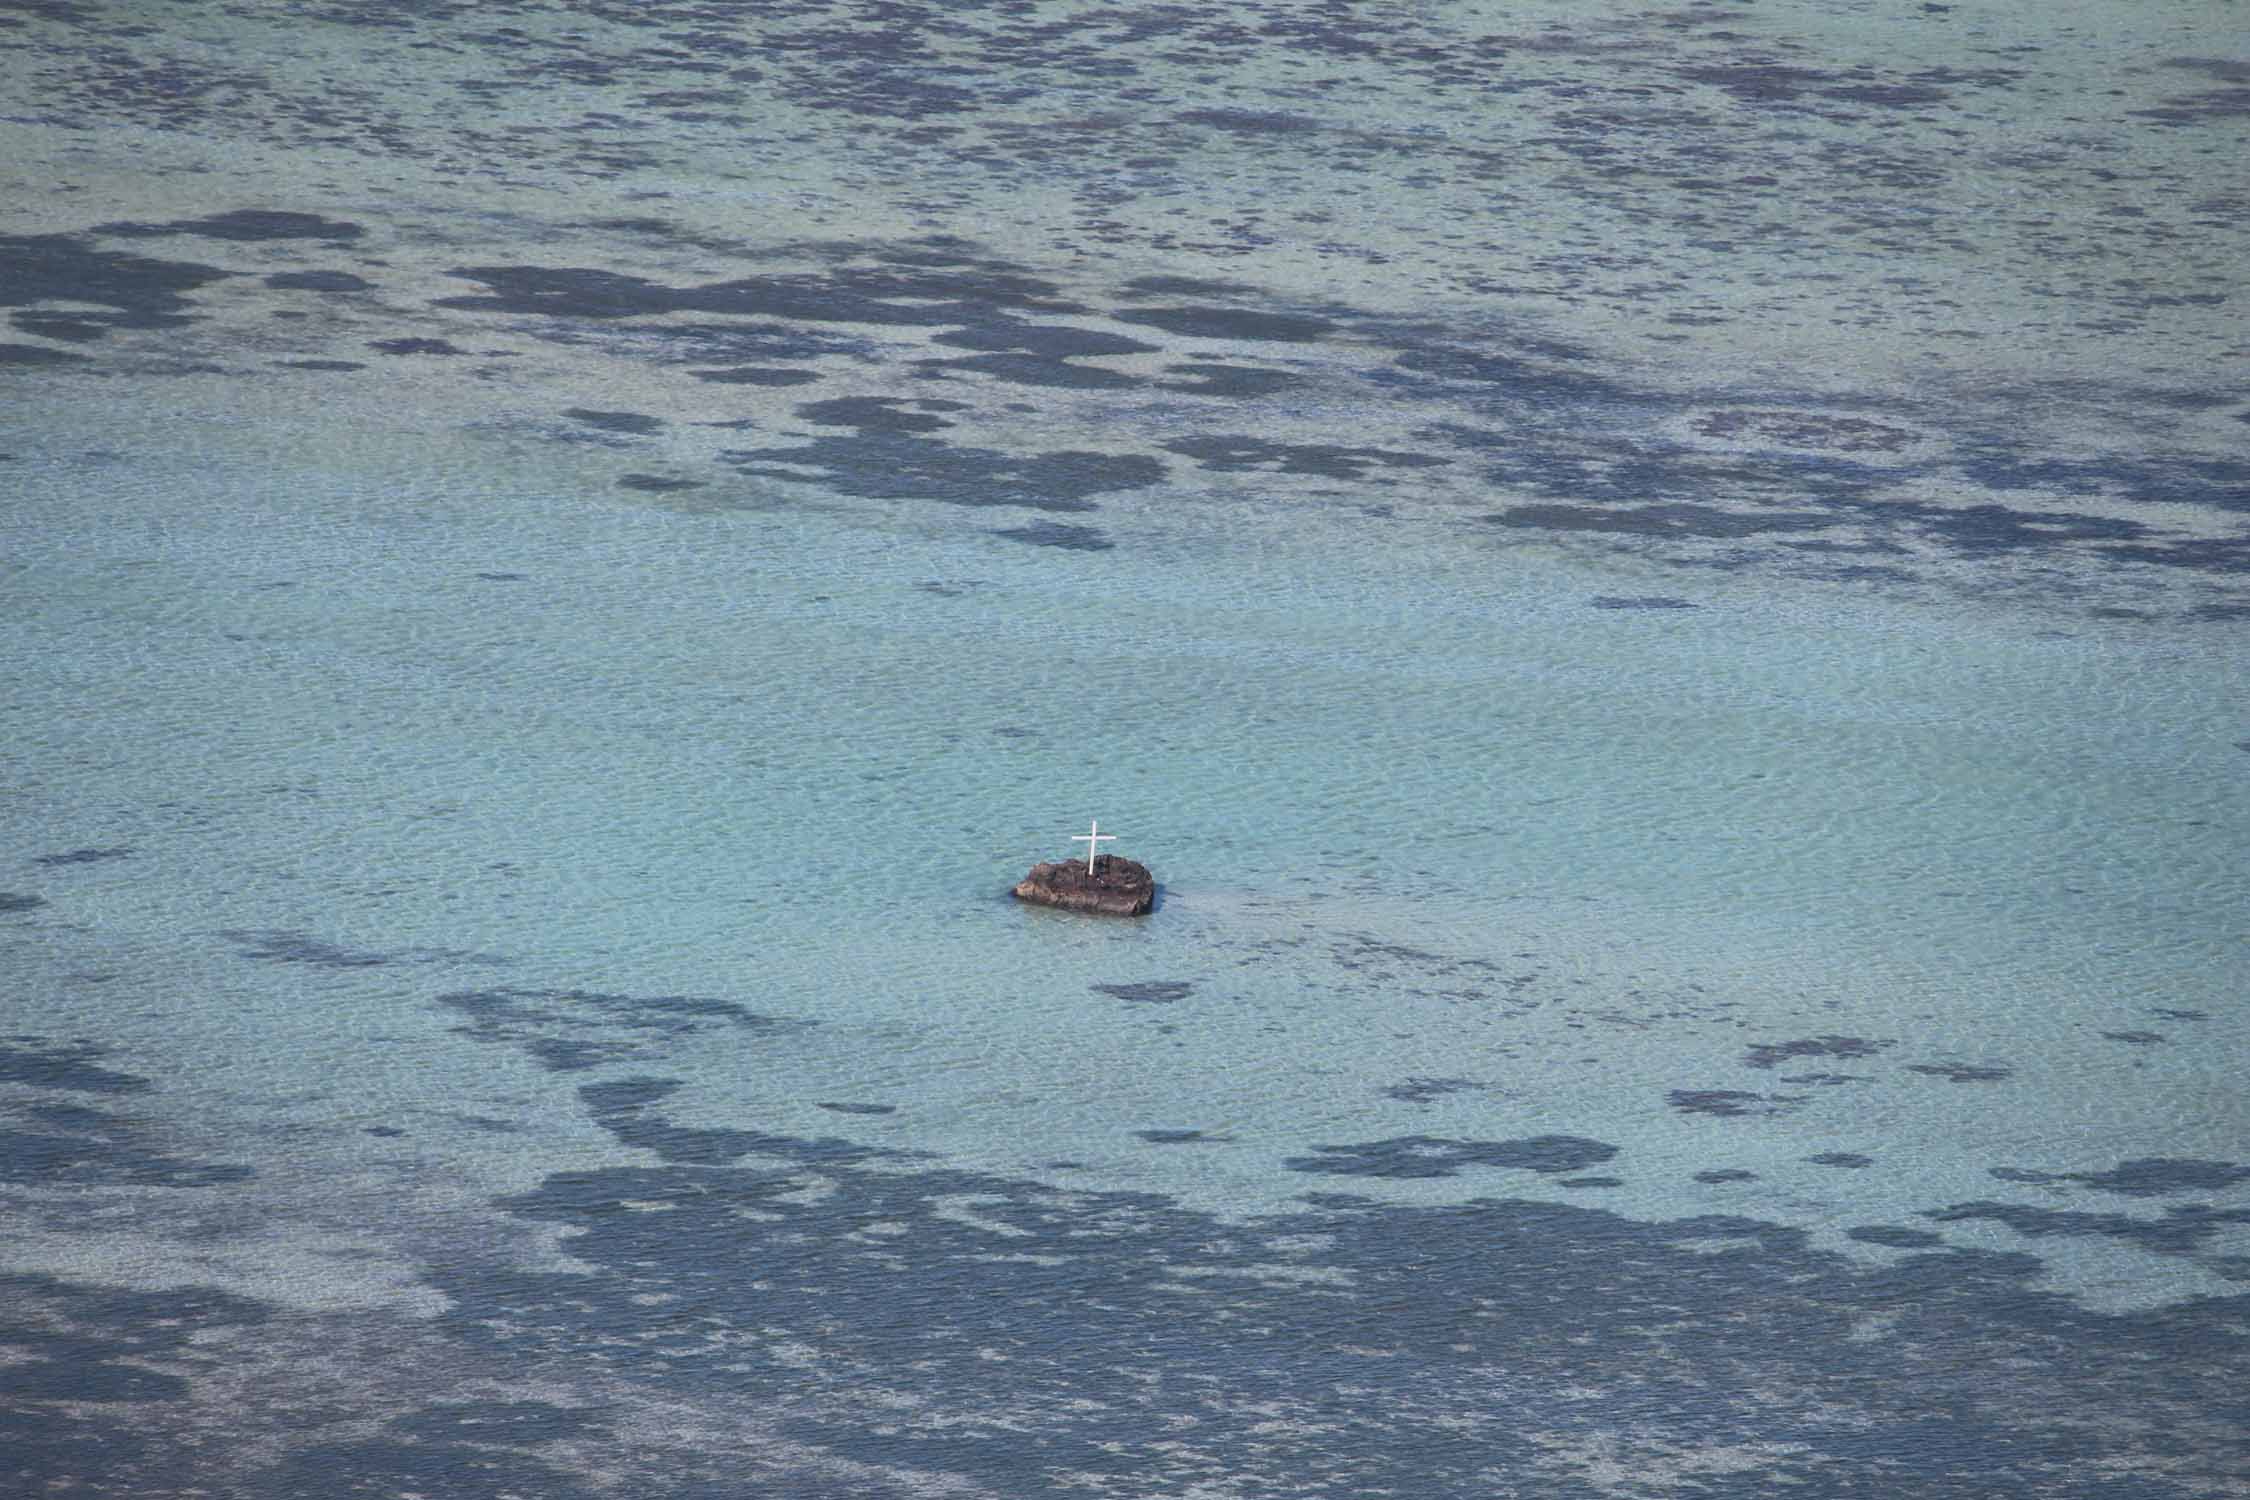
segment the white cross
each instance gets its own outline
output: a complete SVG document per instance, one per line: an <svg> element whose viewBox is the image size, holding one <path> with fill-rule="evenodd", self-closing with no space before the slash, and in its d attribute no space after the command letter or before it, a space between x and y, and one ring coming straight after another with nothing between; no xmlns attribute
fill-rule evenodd
<svg viewBox="0 0 2250 1500"><path fill-rule="evenodd" d="M1094 873L1095 855L1099 841L1115 841L1116 835L1099 835L1097 819L1090 824L1091 832L1087 835L1072 836L1072 841L1089 841L1089 848L1087 872L1090 877Z"/></svg>

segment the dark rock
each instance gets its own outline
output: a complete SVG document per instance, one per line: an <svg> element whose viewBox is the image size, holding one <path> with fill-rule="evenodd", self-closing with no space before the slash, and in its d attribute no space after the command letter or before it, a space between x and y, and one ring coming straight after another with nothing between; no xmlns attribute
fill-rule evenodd
<svg viewBox="0 0 2250 1500"><path fill-rule="evenodd" d="M1144 915L1152 909L1155 884L1147 868L1124 857L1104 854L1095 859L1091 876L1084 859L1037 864L1011 893L1018 899L1070 910L1125 916Z"/></svg>

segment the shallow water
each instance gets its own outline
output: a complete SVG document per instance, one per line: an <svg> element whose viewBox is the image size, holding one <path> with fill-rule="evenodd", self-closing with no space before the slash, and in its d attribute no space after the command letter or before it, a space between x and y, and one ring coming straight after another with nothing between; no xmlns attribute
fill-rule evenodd
<svg viewBox="0 0 2250 1500"><path fill-rule="evenodd" d="M1633 18L1553 4L1536 31L1468 5L1345 25L1293 6L1152 21L1069 6L821 30L844 13L524 7L508 19L344 8L133 23L124 7L23 16L38 59L4 129L51 171L0 238L6 353L6 833L5 1256L18 1477L166 1493L1206 1493L1629 1494L1652 1482L1842 1494L2223 1494L2239 1446L2250 1107L2229 1066L2245 1042L2241 402L2210 394L2239 319L2199 289L2240 245L2239 214L2155 193L2242 136L2217 34L2141 35L2110 114L2064 117L2126 13L2047 35L1992 17L1862 26L1845 10ZM1005 889L1094 816L1160 876L1158 912L1126 924L1018 908ZM2084 306L2068 338L2030 313L2062 289Z"/></svg>

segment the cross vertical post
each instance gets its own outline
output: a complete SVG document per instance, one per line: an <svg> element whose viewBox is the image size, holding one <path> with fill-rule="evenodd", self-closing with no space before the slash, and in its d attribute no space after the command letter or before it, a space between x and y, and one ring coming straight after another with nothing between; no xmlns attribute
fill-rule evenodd
<svg viewBox="0 0 2250 1500"><path fill-rule="evenodd" d="M1115 841L1116 835L1100 835L1098 831L1098 820L1093 820L1090 825L1090 834L1072 836L1072 842L1085 841L1089 843L1087 873L1090 878L1094 874L1095 856L1099 841Z"/></svg>

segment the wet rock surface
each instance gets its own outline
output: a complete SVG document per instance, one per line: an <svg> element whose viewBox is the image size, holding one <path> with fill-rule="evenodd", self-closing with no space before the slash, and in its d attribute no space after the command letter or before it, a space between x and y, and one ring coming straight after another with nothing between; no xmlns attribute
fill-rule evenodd
<svg viewBox="0 0 2250 1500"><path fill-rule="evenodd" d="M1085 860L1040 863L1011 892L1017 899L1069 910L1120 916L1144 915L1152 909L1155 884L1146 866L1120 856L1104 854L1095 858L1090 875Z"/></svg>

